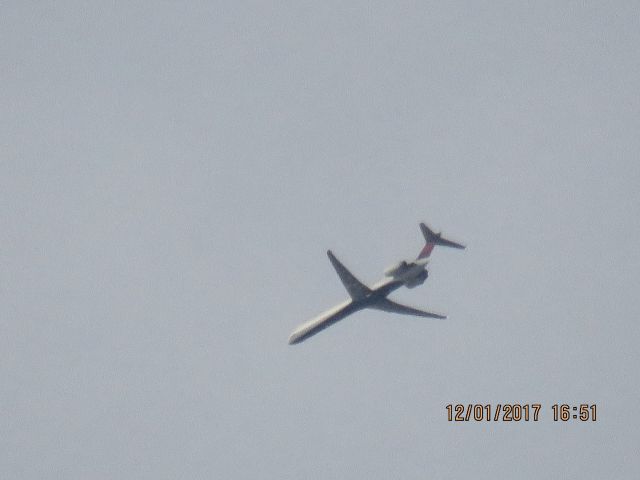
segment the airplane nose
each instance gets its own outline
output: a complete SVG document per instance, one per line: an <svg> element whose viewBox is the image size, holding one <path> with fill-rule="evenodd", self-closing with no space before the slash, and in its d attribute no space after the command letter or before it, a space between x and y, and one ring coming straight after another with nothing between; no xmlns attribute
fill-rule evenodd
<svg viewBox="0 0 640 480"><path fill-rule="evenodd" d="M298 343L299 339L299 335L295 334L297 333L292 333L289 338L288 340L288 344L291 345Z"/></svg>

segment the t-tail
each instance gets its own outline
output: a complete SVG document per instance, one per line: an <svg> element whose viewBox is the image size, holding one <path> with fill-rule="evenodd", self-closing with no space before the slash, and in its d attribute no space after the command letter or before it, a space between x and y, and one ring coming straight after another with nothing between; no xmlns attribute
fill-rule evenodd
<svg viewBox="0 0 640 480"><path fill-rule="evenodd" d="M419 259L428 258L436 245L450 247L460 249L465 249L465 246L442 237L442 233L436 233L429 228L425 223L420 223L420 228L425 240L425 245L417 257Z"/></svg>

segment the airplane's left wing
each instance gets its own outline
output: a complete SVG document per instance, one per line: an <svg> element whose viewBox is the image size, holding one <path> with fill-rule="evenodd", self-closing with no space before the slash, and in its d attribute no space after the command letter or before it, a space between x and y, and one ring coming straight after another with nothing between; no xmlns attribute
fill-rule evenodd
<svg viewBox="0 0 640 480"><path fill-rule="evenodd" d="M294 344L299 343L317 333L339 321L363 307L354 305L351 299L346 301L330 309L307 322L301 325L293 331L289 338L289 344Z"/></svg>
<svg viewBox="0 0 640 480"><path fill-rule="evenodd" d="M355 300L363 298L370 294L371 290L354 276L335 256L329 249L327 254L331 263L338 274L343 284L351 297Z"/></svg>
<svg viewBox="0 0 640 480"><path fill-rule="evenodd" d="M396 303L388 299L384 298L368 306L368 307L388 312L411 315L423 317L442 319L446 319L446 316L434 313L424 311L411 307Z"/></svg>

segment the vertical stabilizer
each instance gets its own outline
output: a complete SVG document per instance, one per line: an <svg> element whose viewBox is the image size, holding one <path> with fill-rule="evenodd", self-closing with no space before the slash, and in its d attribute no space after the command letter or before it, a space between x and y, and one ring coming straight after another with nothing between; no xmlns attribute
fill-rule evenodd
<svg viewBox="0 0 640 480"><path fill-rule="evenodd" d="M443 238L441 233L436 233L429 228L425 223L420 223L420 228L425 240L425 245L419 254L417 259L428 258L436 245L444 246L453 248L462 249L467 248L463 245Z"/></svg>

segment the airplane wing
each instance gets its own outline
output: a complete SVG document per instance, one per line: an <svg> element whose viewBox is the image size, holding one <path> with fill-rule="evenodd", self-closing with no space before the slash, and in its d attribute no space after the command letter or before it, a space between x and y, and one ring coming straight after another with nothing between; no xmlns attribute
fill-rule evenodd
<svg viewBox="0 0 640 480"><path fill-rule="evenodd" d="M330 309L296 328L291 334L289 338L289 344L294 344L299 343L312 336L358 310L362 308L361 306L355 306L351 299L346 301Z"/></svg>
<svg viewBox="0 0 640 480"><path fill-rule="evenodd" d="M354 276L333 254L329 249L327 254L334 268L338 274L343 284L351 297L355 300L363 298L370 294L371 290Z"/></svg>
<svg viewBox="0 0 640 480"><path fill-rule="evenodd" d="M424 311L411 307L399 304L385 298L383 298L368 306L368 307L388 312L433 318L446 319L446 316L434 313Z"/></svg>

